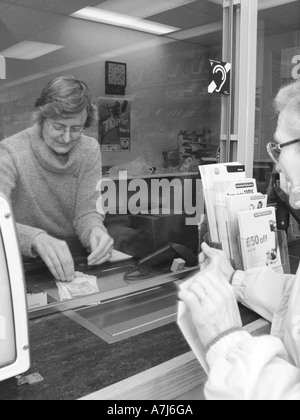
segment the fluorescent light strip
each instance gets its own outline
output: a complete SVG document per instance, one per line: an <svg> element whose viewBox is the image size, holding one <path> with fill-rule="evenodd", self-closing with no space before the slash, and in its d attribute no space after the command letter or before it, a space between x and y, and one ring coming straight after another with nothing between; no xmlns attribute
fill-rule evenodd
<svg viewBox="0 0 300 420"><path fill-rule="evenodd" d="M71 17L83 19L120 27L136 30L157 35L165 35L179 30L179 28L169 26L153 22L143 19L132 17L129 16L92 7L87 7L72 14Z"/></svg>
<svg viewBox="0 0 300 420"><path fill-rule="evenodd" d="M6 58L11 58L25 60L32 60L40 57L65 47L53 44L42 43L29 41L28 41L23 41L1 52L0 54Z"/></svg>

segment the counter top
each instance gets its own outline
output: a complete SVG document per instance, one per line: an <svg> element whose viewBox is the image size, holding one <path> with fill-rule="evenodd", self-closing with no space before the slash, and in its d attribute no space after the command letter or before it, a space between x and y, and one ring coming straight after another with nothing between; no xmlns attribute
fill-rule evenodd
<svg viewBox="0 0 300 420"><path fill-rule="evenodd" d="M31 368L28 374L38 373L44 378L44 382L34 385L24 385L18 388L15 378L0 383L0 400L73 400L81 398L117 383L187 353L190 349L175 322L171 324L114 344L109 345L90 332L62 314L57 314L30 321L31 355ZM258 319L258 315L241 306L241 313L244 324L246 325Z"/></svg>
<svg viewBox="0 0 300 420"><path fill-rule="evenodd" d="M196 386L199 381L200 369L176 323L172 323L113 344L108 344L85 328L78 324L63 313L61 313L30 320L31 368L28 374L39 373L45 380L37 385L25 385L18 387L15 378L0 383L0 400L73 400L90 396L96 393L97 397L101 394L107 397L117 395L112 392L116 389L119 393L121 383L134 381L134 386L139 387L136 383L145 374L150 375L162 372L161 367L167 365L171 376L174 380L174 366L180 363L179 374L189 368L188 373ZM244 326L250 326L261 322L259 316L240 304L240 311ZM296 273L299 262L299 245L290 249L291 272ZM130 388L121 385L121 389L130 393ZM159 378L159 385L164 386L163 381Z"/></svg>

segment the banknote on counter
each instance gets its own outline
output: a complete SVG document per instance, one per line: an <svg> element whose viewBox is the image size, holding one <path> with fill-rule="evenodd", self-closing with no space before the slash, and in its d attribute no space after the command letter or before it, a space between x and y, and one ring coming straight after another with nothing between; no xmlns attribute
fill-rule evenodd
<svg viewBox="0 0 300 420"><path fill-rule="evenodd" d="M97 276L88 275L75 271L75 279L71 282L66 282L56 281L57 286L59 291L60 300L63 301L88 295L99 293L99 289L97 283Z"/></svg>

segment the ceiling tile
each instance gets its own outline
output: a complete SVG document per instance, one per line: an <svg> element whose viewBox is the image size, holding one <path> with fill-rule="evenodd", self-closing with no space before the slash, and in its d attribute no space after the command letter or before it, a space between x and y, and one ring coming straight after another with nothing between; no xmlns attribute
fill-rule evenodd
<svg viewBox="0 0 300 420"><path fill-rule="evenodd" d="M127 15L141 18L145 18L151 16L173 9L179 6L185 4L192 3L196 0L151 0L151 2L148 0L107 0L96 6L98 8Z"/></svg>
<svg viewBox="0 0 300 420"><path fill-rule="evenodd" d="M171 26L180 27L184 29L192 28L214 22L222 19L223 11L222 6L203 0L198 0L184 6L178 7L168 11L151 17L150 20L157 22L166 24Z"/></svg>
<svg viewBox="0 0 300 420"><path fill-rule="evenodd" d="M37 10L29 9L15 5L11 5L11 6L0 13L0 21L7 29L13 36L20 41L28 39L29 40L35 40L31 39L35 34L40 32L51 26L57 24L59 18L56 14L43 12ZM11 45L7 45L7 49L8 47Z"/></svg>
<svg viewBox="0 0 300 420"><path fill-rule="evenodd" d="M199 26L216 21L216 18L212 16L203 13L199 14L195 13L195 11L190 9L187 7L182 7L180 11L176 9L162 14L150 17L149 20L156 22L162 23L167 25L181 28L186 29Z"/></svg>
<svg viewBox="0 0 300 420"><path fill-rule="evenodd" d="M4 4L14 4L24 8L52 12L57 14L61 14L68 15L72 13L85 7L90 6L101 3L101 0L5 0L0 2Z"/></svg>

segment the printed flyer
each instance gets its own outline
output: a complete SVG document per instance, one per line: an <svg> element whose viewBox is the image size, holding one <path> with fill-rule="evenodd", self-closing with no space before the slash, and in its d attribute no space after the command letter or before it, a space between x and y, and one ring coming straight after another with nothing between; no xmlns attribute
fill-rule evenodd
<svg viewBox="0 0 300 420"><path fill-rule="evenodd" d="M233 259L230 244L230 231L228 222L228 218L227 205L226 198L233 196L237 196L242 198L244 195L257 194L257 189L256 180L252 178L245 178L241 180L229 181L214 181L215 207L219 236L223 251L225 252L228 257ZM248 208L245 208L241 210L248 210Z"/></svg>
<svg viewBox="0 0 300 420"><path fill-rule="evenodd" d="M244 266L244 270L255 268L268 266L276 271L276 272L283 273L282 264L278 239L275 209L274 207L268 207L264 209L239 212L238 214L240 237Z"/></svg>
<svg viewBox="0 0 300 420"><path fill-rule="evenodd" d="M240 245L240 237L238 221L238 216L239 212L253 210L259 210L267 207L267 195L257 194L247 194L243 195L227 196L226 199L227 205L228 235L230 251L230 257L234 262L236 270L243 270L244 268L241 250Z"/></svg>
<svg viewBox="0 0 300 420"><path fill-rule="evenodd" d="M131 103L125 99L99 98L98 111L99 118L98 127L100 148L102 152L130 152L131 134L130 126L131 120Z"/></svg>

